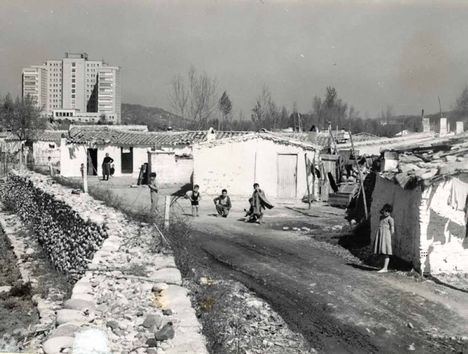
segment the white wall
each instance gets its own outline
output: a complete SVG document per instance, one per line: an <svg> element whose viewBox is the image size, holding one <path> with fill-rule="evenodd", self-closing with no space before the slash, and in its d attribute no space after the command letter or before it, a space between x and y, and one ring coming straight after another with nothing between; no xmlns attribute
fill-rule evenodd
<svg viewBox="0 0 468 354"><path fill-rule="evenodd" d="M260 138L243 141L235 141L227 143L206 143L194 146L194 183L200 185L200 191L205 194L214 195L219 194L222 188L226 188L231 195L246 196L252 194L252 186L256 181L269 197L276 198L278 194L277 179L277 155L281 153L286 154L297 154L297 199L303 198L307 190L305 169L304 150L299 147L281 144ZM314 152L308 150L308 155L312 160Z"/></svg>
<svg viewBox="0 0 468 354"><path fill-rule="evenodd" d="M71 144L65 144L66 139L62 139L60 146L60 174L65 177L81 177L81 173L80 168L82 163L86 164L87 158L87 146L83 145Z"/></svg>
<svg viewBox="0 0 468 354"><path fill-rule="evenodd" d="M147 156L150 170L157 173L157 181L161 184L172 184L183 185L191 183L191 180L193 172L193 159L185 158L180 158L176 156L175 152L157 151L150 151Z"/></svg>
<svg viewBox="0 0 468 354"><path fill-rule="evenodd" d="M60 162L60 143L54 142L37 141L33 143L33 156L35 165L41 165L46 166L48 163L48 158L50 155L52 163L57 164Z"/></svg>
<svg viewBox="0 0 468 354"><path fill-rule="evenodd" d="M433 274L444 273L468 273L468 241L466 237L466 224L464 212L455 210L447 203L453 183L451 179L429 187L423 190L420 186L412 190L405 190L393 182L377 176L375 188L372 195L371 218L371 237L372 243L375 238L379 222L379 211L386 202L393 205L393 217L395 221L395 235L392 241L394 255L412 263L415 268L424 272Z"/></svg>

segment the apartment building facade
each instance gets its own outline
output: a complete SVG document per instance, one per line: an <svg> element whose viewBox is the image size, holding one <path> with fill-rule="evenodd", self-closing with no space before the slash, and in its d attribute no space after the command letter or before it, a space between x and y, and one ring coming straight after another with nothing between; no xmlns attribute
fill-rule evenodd
<svg viewBox="0 0 468 354"><path fill-rule="evenodd" d="M88 60L87 53L66 53L64 58L60 60L47 60L44 65L24 68L22 77L23 83L23 97L29 94L48 116L54 117L65 117L55 112L66 111L73 111L74 115L69 115L65 118L73 121L82 116L95 117L95 122L101 119L118 124L121 119L120 70L118 66L110 66L102 61ZM91 115L86 113L96 113Z"/></svg>

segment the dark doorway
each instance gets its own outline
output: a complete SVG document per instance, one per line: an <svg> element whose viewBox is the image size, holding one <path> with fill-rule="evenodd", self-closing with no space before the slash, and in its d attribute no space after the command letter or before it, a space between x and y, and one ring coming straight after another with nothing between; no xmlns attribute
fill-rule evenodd
<svg viewBox="0 0 468 354"><path fill-rule="evenodd" d="M124 174L133 173L133 149L132 147L128 148L121 147L121 172Z"/></svg>
<svg viewBox="0 0 468 354"><path fill-rule="evenodd" d="M93 148L88 148L87 151L88 169L87 174L90 175L97 175L97 168L98 164L97 157L97 149Z"/></svg>

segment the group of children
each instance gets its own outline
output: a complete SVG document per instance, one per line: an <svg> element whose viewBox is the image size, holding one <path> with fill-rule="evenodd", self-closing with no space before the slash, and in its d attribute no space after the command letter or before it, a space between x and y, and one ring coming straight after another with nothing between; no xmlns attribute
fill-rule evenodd
<svg viewBox="0 0 468 354"><path fill-rule="evenodd" d="M395 232L394 220L391 214L394 208L389 204L385 204L380 211L381 215L378 230L373 245L373 250L375 254L383 256L384 260L383 267L377 272L384 273L388 271L390 257L393 253L392 248L392 239ZM245 222L254 222L260 224L262 219L264 210L273 208L273 205L268 201L263 190L261 190L259 184L255 183L253 186L254 190L249 201L250 206L248 210L244 209L246 213L245 218ZM232 203L227 190L223 189L220 195L213 200L218 215L225 218L228 216L232 207ZM199 185L194 185L192 190L188 192L185 196L190 201L192 209L192 216L199 217L199 206L202 198L199 189ZM151 205L153 211L157 211L158 195L158 187L155 173L151 173L150 178L149 186L151 194Z"/></svg>
<svg viewBox="0 0 468 354"><path fill-rule="evenodd" d="M260 224L263 216L263 212L266 208L270 209L274 207L267 199L264 192L260 188L259 184L255 183L253 186L254 190L249 201L250 206L248 210L244 209L246 213L245 218L245 222L255 222ZM227 190L223 189L220 195L213 200L218 216L226 218L229 214L232 207L232 203ZM199 185L194 185L193 190L186 193L186 198L190 200L192 207L192 214L195 218L199 216L199 208L201 197L199 190Z"/></svg>

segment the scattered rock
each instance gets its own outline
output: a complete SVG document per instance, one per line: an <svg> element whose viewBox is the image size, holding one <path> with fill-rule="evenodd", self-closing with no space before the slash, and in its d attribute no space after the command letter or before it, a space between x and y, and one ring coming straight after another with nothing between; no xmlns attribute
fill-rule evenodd
<svg viewBox="0 0 468 354"><path fill-rule="evenodd" d="M282 229L285 231L291 230L290 229L290 228L286 226L285 225Z"/></svg>
<svg viewBox="0 0 468 354"><path fill-rule="evenodd" d="M148 345L148 347L157 347L158 343L158 341L154 338L150 338L146 341L146 345Z"/></svg>
<svg viewBox="0 0 468 354"><path fill-rule="evenodd" d="M156 314L148 314L145 319L142 325L143 325L143 327L150 329L158 328L162 325L163 319L160 315Z"/></svg>
<svg viewBox="0 0 468 354"><path fill-rule="evenodd" d="M109 320L111 321L107 321L106 326L110 328L114 331L118 328L119 328L119 324L118 322L114 320Z"/></svg>
<svg viewBox="0 0 468 354"><path fill-rule="evenodd" d="M409 351L415 351L416 350L415 345L414 343L413 343L409 345L408 348Z"/></svg>
<svg viewBox="0 0 468 354"><path fill-rule="evenodd" d="M407 326L412 329L414 328L414 325L410 322L409 323L408 321Z"/></svg>
<svg viewBox="0 0 468 354"><path fill-rule="evenodd" d="M10 292L10 291L12 287L10 286L0 286L0 293L6 292Z"/></svg>
<svg viewBox="0 0 468 354"><path fill-rule="evenodd" d="M162 310L163 314L163 315L167 316L171 316L173 313L174 312L170 309L164 309Z"/></svg>
<svg viewBox="0 0 468 354"><path fill-rule="evenodd" d="M158 331L155 334L155 339L158 341L162 341L174 338L174 331L173 324L172 322L168 322Z"/></svg>

